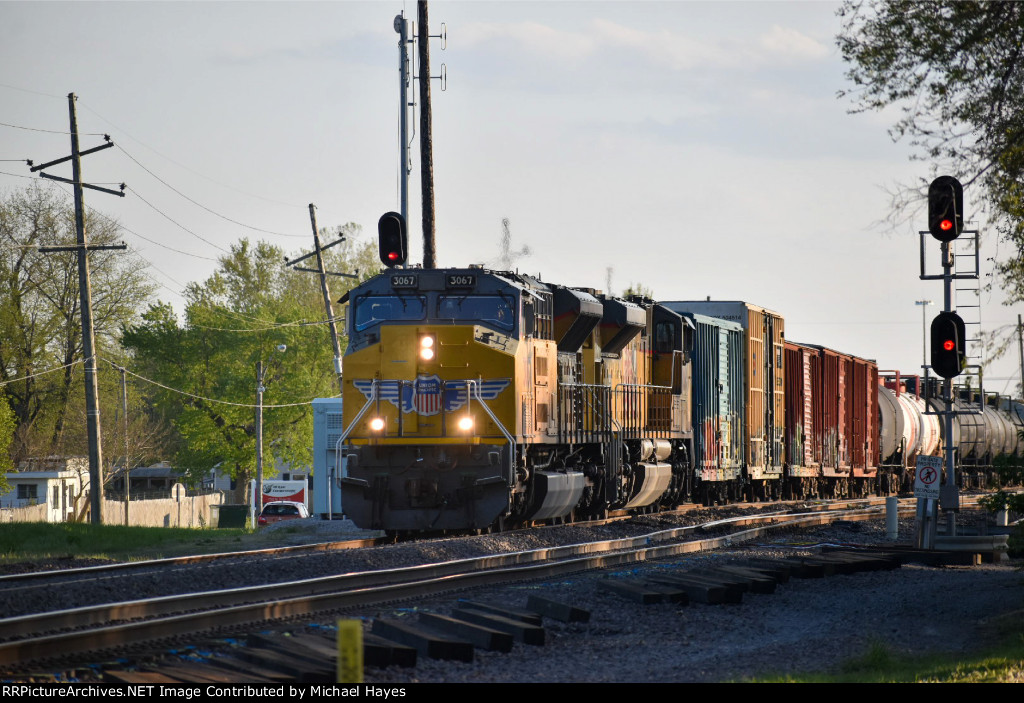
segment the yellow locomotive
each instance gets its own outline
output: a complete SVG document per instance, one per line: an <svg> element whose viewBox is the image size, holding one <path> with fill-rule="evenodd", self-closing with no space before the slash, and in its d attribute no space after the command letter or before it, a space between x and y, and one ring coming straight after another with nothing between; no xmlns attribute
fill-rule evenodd
<svg viewBox="0 0 1024 703"><path fill-rule="evenodd" d="M339 480L345 512L358 526L392 531L477 530L606 514L611 509L645 509L679 500L690 494L692 441L688 350L694 325L687 318L651 301L618 299L590 291L548 284L524 274L472 269L391 269L346 293L349 344L344 361L343 423L346 460Z"/></svg>

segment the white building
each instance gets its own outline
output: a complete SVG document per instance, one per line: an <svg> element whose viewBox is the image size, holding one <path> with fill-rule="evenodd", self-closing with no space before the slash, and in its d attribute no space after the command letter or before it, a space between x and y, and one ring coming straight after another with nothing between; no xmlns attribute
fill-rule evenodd
<svg viewBox="0 0 1024 703"><path fill-rule="evenodd" d="M89 487L89 469L87 457L47 457L22 460L16 470L7 473L7 482L12 488L11 492L0 496L0 508L18 508L36 505L46 505L46 521L51 522L73 521L76 507L80 505L80 499Z"/></svg>

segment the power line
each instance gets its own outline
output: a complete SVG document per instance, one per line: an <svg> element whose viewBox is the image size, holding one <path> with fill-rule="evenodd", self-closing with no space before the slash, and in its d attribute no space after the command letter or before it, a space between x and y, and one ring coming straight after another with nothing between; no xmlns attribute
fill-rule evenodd
<svg viewBox="0 0 1024 703"><path fill-rule="evenodd" d="M65 99L65 96L52 94L28 89L3 83L0 83L0 87L2 87L17 91L63 100Z"/></svg>
<svg viewBox="0 0 1024 703"><path fill-rule="evenodd" d="M202 396L179 389L174 388L148 378L142 376L129 370L123 369L129 374L138 379L169 391L195 399L213 403L246 408L257 408L257 405L227 401ZM263 404L262 408L275 408L296 407L306 405L311 405L312 400L286 404L279 404L271 405ZM106 359L101 359L120 371L122 367Z"/></svg>
<svg viewBox="0 0 1024 703"><path fill-rule="evenodd" d="M207 176L167 156L132 135L100 114L84 103L80 103L85 109L90 111L100 119L116 129L133 141L173 164L205 180L241 194L257 199L291 208L304 208L304 205L289 203L277 200L245 191ZM285 235L289 236L301 236L299 235Z"/></svg>
<svg viewBox="0 0 1024 703"><path fill-rule="evenodd" d="M290 327L316 326L317 325L329 324L333 321L337 321L340 318L333 318L333 320L301 321L286 323L278 323L270 326L259 328L224 328L208 326L195 323L189 323L189 327L215 331L232 332L260 332Z"/></svg>
<svg viewBox="0 0 1024 703"><path fill-rule="evenodd" d="M224 252L230 254L230 251L218 245L189 229L176 221L140 195L134 188L130 187L126 189L131 192L143 202L156 212L181 229L211 246Z"/></svg>
<svg viewBox="0 0 1024 703"><path fill-rule="evenodd" d="M215 216L242 227L259 232L278 236L291 237L300 237L305 235L289 234L264 229L240 222L215 211L178 190L158 176L132 156L123 147L117 146L118 149L137 165L162 184L186 200Z"/></svg>
<svg viewBox="0 0 1024 703"><path fill-rule="evenodd" d="M205 260L209 261L218 262L217 258L200 255L175 248L153 239L147 237L138 233L126 226L121 222L112 218L90 206L85 206L90 214L105 220L117 228L157 246L183 255ZM71 197L67 191L61 184L51 181L46 181L47 184L57 189L61 194L67 198ZM179 285L183 285L168 275L167 277ZM145 259L138 251L133 250L135 254ZM147 259L147 263L154 268L157 268Z"/></svg>
<svg viewBox="0 0 1024 703"><path fill-rule="evenodd" d="M30 127L29 127L2 122L0 122L0 126L30 131L45 133L65 135L70 135L72 132L61 130L54 130ZM102 133L80 133L80 136L106 136Z"/></svg>
<svg viewBox="0 0 1024 703"><path fill-rule="evenodd" d="M33 180L37 180L32 176L22 174L18 174L2 171L0 171L0 174L22 178L30 179Z"/></svg>
<svg viewBox="0 0 1024 703"><path fill-rule="evenodd" d="M84 363L85 359L73 361L73 362L28 375L4 381L0 381L0 386L3 386L20 381L41 376L74 366L78 364Z"/></svg>

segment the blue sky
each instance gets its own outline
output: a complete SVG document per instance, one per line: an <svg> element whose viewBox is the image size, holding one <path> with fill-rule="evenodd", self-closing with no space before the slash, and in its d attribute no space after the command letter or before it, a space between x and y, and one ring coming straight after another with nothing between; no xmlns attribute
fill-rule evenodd
<svg viewBox="0 0 1024 703"><path fill-rule="evenodd" d="M447 90L432 86L438 260L444 267L491 261L498 255L502 218L509 217L514 243L533 250L518 266L554 282L605 289L610 266L613 291L640 281L662 299L743 299L784 313L789 339L822 344L878 360L881 367L916 370L921 355L921 298L941 301L941 284L918 281L918 235L925 217L887 228L888 188L934 175L886 134L893 114L851 115L836 93L847 86L833 38L840 26L832 2L439 2L430 3L431 33L447 28L446 50L432 43L432 74L447 66ZM132 229L125 241L149 262L161 297L179 304L183 284L208 277L220 252L241 237L265 238L293 253L311 247L307 203L316 203L321 226L357 221L371 237L379 215L398 206L398 89L396 14L416 15L413 2L129 2L1 2L0 7L0 123L66 132L68 91L78 94L81 132L111 134L119 147L86 158L83 173L90 182L127 182L134 192L122 199L89 192L86 202ZM68 153L67 135L0 127L0 158L47 160ZM998 294L983 296L982 320L987 330L1016 320L1017 309L1003 307ZM20 188L29 182L22 164L1 163L0 189ZM419 242L418 163L414 149L411 231ZM998 380L1016 374L1013 354L989 374ZM182 198L132 160L175 188L223 218ZM175 226L154 207L204 239ZM1001 391L1006 380L986 384ZM100 142L84 136L83 148Z"/></svg>

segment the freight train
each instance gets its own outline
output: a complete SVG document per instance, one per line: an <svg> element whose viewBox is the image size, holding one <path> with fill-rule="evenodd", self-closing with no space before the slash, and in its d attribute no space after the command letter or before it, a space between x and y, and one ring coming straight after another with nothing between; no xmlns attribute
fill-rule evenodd
<svg viewBox="0 0 1024 703"><path fill-rule="evenodd" d="M939 453L941 445L937 421L919 395L920 379L880 373L874 361L786 339L782 314L739 301L654 301L547 283L524 274L473 268L453 269L391 269L346 293L348 337L342 399L316 405L315 481L318 511L326 516L345 514L359 526L392 532L479 531L607 516L612 511L651 512L691 501L708 505L743 500L854 496L904 489L916 455ZM953 437L963 467L986 471L997 456L1024 454L1016 436L1024 423L1024 405L1004 400L978 415L959 415Z"/></svg>

